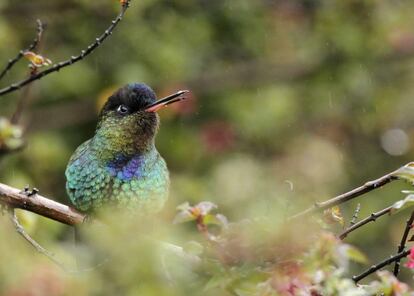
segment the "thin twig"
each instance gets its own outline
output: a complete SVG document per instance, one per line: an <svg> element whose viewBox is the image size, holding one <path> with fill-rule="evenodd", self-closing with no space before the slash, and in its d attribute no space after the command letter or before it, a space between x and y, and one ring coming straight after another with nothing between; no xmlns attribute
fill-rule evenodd
<svg viewBox="0 0 414 296"><path fill-rule="evenodd" d="M18 123L22 113L25 108L28 104L30 100L30 96L32 83L31 85L26 86L20 97L16 106L16 108L12 116L11 117L10 121L13 125ZM42 44L45 26L43 26L39 19L38 24L41 28L38 33L37 40L38 41L34 49L36 48L37 52L39 53L42 46ZM30 65L29 70L29 78L37 73L38 69L35 65Z"/></svg>
<svg viewBox="0 0 414 296"><path fill-rule="evenodd" d="M0 202L12 208L18 208L33 212L40 215L54 220L69 225L74 225L83 223L86 218L86 215L77 211L69 206L62 204L37 194L32 196L28 196L21 192L21 190L0 183Z"/></svg>
<svg viewBox="0 0 414 296"><path fill-rule="evenodd" d="M406 220L406 226L403 233L400 243L398 247L398 253L402 252L405 248L405 247L409 232L412 226L414 219L414 210L411 214L410 218ZM397 277L400 269L400 260L396 260L395 262L393 274Z"/></svg>
<svg viewBox="0 0 414 296"><path fill-rule="evenodd" d="M10 209L10 218L17 232L28 242L40 253L44 255L61 268L66 271L67 270L63 263L56 259L54 254L50 252L43 247L37 242L28 234L26 232L23 227L20 223L14 209Z"/></svg>
<svg viewBox="0 0 414 296"><path fill-rule="evenodd" d="M112 34L113 31L118 24L122 19L125 13L129 6L131 0L126 0L122 6L121 12L118 15L111 23L111 25L91 44L77 56L73 56L69 59L58 63L49 68L18 82L12 84L0 90L0 96L4 95L11 92L15 91L26 85L47 75L58 71L63 68L71 65L83 59L91 53L104 42L107 37Z"/></svg>
<svg viewBox="0 0 414 296"><path fill-rule="evenodd" d="M52 253L43 247L36 241L25 231L23 226L20 223L18 219L14 209L9 209L10 218L17 232L28 242L40 253L45 256L58 266L67 273L72 274L78 274L86 272L90 272L95 270L110 261L106 259L100 263L94 266L86 268L78 269L71 269L67 267L61 262L55 258L55 254Z"/></svg>
<svg viewBox="0 0 414 296"><path fill-rule="evenodd" d="M308 215L346 202L364 194L371 191L379 188L393 181L399 179L394 176L395 171L392 172L372 181L370 181L361 186L350 191L330 199L323 202L317 202L311 207L293 216L288 220L291 220L301 218Z"/></svg>
<svg viewBox="0 0 414 296"><path fill-rule="evenodd" d="M41 21L38 18L37 23L37 34L35 38L31 44L25 49L19 51L15 58L9 60L7 64L0 74L0 81L7 73L23 56L25 52L34 50L37 46L41 38L44 28L45 28Z"/></svg>
<svg viewBox="0 0 414 296"><path fill-rule="evenodd" d="M29 100L31 92L31 89L32 83L24 88L20 98L17 103L16 108L10 119L10 122L13 124L18 124L20 118L22 113L26 106ZM34 75L32 71L29 75L29 77Z"/></svg>
<svg viewBox="0 0 414 296"><path fill-rule="evenodd" d="M378 218L390 212L393 207L394 206L390 206L381 210L370 214L370 215L356 223L344 230L338 237L342 240L346 238L348 234L361 227L370 222L374 222Z"/></svg>
<svg viewBox="0 0 414 296"><path fill-rule="evenodd" d="M355 224L359 214L361 208L361 204L359 203L358 203L353 215L350 222L350 226L353 226Z"/></svg>
<svg viewBox="0 0 414 296"><path fill-rule="evenodd" d="M403 250L397 254L390 257L391 258L386 259L381 262L377 264L372 266L368 269L362 273L356 276L353 276L352 279L355 283L359 282L362 279L382 268L398 260L400 260L405 257L410 253L410 250Z"/></svg>
<svg viewBox="0 0 414 296"><path fill-rule="evenodd" d="M16 189L0 183L0 206L4 205L4 208L8 210L11 220L17 232L27 241L40 253L47 257L54 263L61 268L67 273L73 274L77 274L86 272L90 272L100 267L109 261L105 260L95 266L79 269L72 269L67 267L61 262L55 258L55 255L43 247L28 234L20 223L15 212L15 208L21 208L65 224L71 225L82 224L85 220L86 216L66 206L43 197L36 193L29 196L20 192Z"/></svg>

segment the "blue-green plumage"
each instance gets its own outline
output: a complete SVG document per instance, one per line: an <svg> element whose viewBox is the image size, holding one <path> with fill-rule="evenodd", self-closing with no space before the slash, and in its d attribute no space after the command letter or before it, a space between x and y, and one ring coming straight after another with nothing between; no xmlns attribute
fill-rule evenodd
<svg viewBox="0 0 414 296"><path fill-rule="evenodd" d="M178 93L164 100L157 101L154 92L147 86L143 84L130 84L120 89L111 96L103 108L94 137L80 145L71 158L66 170L66 188L71 201L76 208L83 211L92 211L106 205L132 209L145 212L155 212L161 209L168 196L169 178L168 170L165 162L155 147L154 140L158 128L159 120L156 111L169 103L177 101L183 92Z"/></svg>

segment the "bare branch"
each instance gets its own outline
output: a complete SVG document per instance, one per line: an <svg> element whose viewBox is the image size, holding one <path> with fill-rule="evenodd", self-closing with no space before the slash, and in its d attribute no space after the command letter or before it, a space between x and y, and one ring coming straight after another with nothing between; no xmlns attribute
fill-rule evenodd
<svg viewBox="0 0 414 296"><path fill-rule="evenodd" d="M361 208L361 204L359 203L358 203L353 215L350 222L350 226L353 226L355 224L359 214Z"/></svg>
<svg viewBox="0 0 414 296"><path fill-rule="evenodd" d="M25 109L30 98L32 84L24 88L21 94L21 96L17 103L16 108L9 121L13 124L18 124L20 118L22 114L24 109ZM33 75L34 75L35 72L31 72L29 77Z"/></svg>
<svg viewBox="0 0 414 296"><path fill-rule="evenodd" d="M39 19L37 21L37 35L33 41L26 49L22 50L19 51L15 58L9 60L7 64L0 74L0 80L4 77L11 68L23 57L25 52L34 50L37 46L41 39L41 37L45 28L45 27Z"/></svg>
<svg viewBox="0 0 414 296"><path fill-rule="evenodd" d="M390 257L391 258L386 259L381 262L377 264L372 266L368 269L359 275L351 277L356 284L358 282L369 275L386 266L398 260L400 260L405 257L410 253L410 250L403 250L397 254Z"/></svg>
<svg viewBox="0 0 414 296"><path fill-rule="evenodd" d="M388 207L383 209L379 211L372 213L367 217L352 225L343 231L338 237L342 240L346 238L348 234L370 222L374 222L378 218L390 212L393 207L394 206L390 206Z"/></svg>
<svg viewBox="0 0 414 296"><path fill-rule="evenodd" d="M406 224L401 241L398 247L398 253L402 252L404 250L408 236L410 230L414 221L414 212L413 210L409 219L407 219ZM393 274L397 277L400 269L400 260L396 260L395 262Z"/></svg>
<svg viewBox="0 0 414 296"><path fill-rule="evenodd" d="M18 189L0 183L0 202L11 208L18 208L26 210L54 220L69 225L74 225L82 223L85 219L86 215L66 205L57 202L37 194L32 196L28 196L24 194Z"/></svg>
<svg viewBox="0 0 414 296"><path fill-rule="evenodd" d="M30 83L24 90L21 94L20 99L19 99L14 112L10 119L11 124L17 124L25 108L30 100L30 96L32 83L31 85ZM38 42L36 48L37 52L40 52L41 44L42 46L43 34L44 36L43 31L45 28L40 21L41 20L38 20L38 24L40 27L37 39ZM32 62L29 67L29 77L34 75L37 73L38 69Z"/></svg>
<svg viewBox="0 0 414 296"><path fill-rule="evenodd" d="M289 220L297 219L322 210L333 207L333 206L341 204L353 199L366 193L379 188L393 181L399 179L394 176L395 171L392 172L372 181L370 181L361 186L350 191L330 199L323 202L317 202L311 207L289 218Z"/></svg>
<svg viewBox="0 0 414 296"><path fill-rule="evenodd" d="M27 241L40 253L47 257L57 265L63 269L64 270L66 270L64 264L59 261L55 258L55 255L47 250L34 240L31 236L26 233L23 227L20 223L18 219L14 209L10 209L10 218L17 232Z"/></svg>
<svg viewBox="0 0 414 296"><path fill-rule="evenodd" d="M37 73L25 79L18 82L12 84L0 90L0 96L4 95L11 92L15 91L28 84L34 81L38 80L47 75L58 71L63 68L71 65L83 59L91 53L105 41L108 36L112 34L113 31L118 24L122 19L125 13L129 6L131 0L127 0L123 2L121 11L116 18L112 21L110 26L91 44L77 56L73 56L69 59L58 63L53 65L52 67Z"/></svg>

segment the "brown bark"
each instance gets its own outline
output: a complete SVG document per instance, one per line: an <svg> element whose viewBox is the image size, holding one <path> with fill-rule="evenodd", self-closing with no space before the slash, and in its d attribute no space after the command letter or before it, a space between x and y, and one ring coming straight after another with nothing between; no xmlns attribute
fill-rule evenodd
<svg viewBox="0 0 414 296"><path fill-rule="evenodd" d="M71 226L82 223L85 219L86 215L66 205L57 202L38 194L30 196L27 195L20 190L0 183L0 202L11 208L20 208L40 215Z"/></svg>

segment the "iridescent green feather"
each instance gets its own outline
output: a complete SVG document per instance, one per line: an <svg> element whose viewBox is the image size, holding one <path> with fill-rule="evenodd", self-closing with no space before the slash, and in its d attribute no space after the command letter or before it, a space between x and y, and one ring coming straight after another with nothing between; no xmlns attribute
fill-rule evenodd
<svg viewBox="0 0 414 296"><path fill-rule="evenodd" d="M144 84L130 84L120 89L109 98L100 115L99 122L93 138L80 145L71 158L66 170L67 183L66 188L71 201L76 208L82 211L92 211L108 205L136 210L143 212L155 212L161 209L168 196L169 178L166 163L155 148L154 140L158 127L159 118L156 114L145 110L146 106L151 105L156 100L156 96L150 88Z"/></svg>
<svg viewBox="0 0 414 296"><path fill-rule="evenodd" d="M81 145L75 152L69 162L66 172L67 183L66 185L67 191L72 202L79 210L86 211L97 209L106 204L110 204L131 209L137 209L147 212L155 212L161 209L167 198L168 194L169 180L168 171L165 162L159 154L155 147L144 155L142 163L139 169L139 176L135 176L127 180L122 179L118 175L114 176L110 173L107 163L97 158L96 153L92 153L93 149L90 140ZM118 171L122 171L122 166Z"/></svg>

